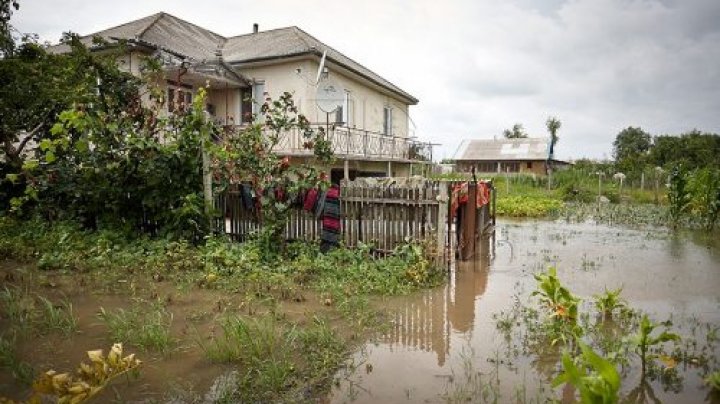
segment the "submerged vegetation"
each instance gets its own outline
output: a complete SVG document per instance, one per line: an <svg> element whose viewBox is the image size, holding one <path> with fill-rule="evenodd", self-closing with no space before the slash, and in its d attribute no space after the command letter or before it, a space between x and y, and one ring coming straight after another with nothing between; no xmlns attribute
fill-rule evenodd
<svg viewBox="0 0 720 404"><path fill-rule="evenodd" d="M507 349L509 356L505 361L512 364L521 354L553 361L561 365L561 370L546 369L554 387L566 384L572 384L582 403L642 402L653 394L649 384L651 380L659 380L667 389L682 390L683 381L676 368L680 364L686 369L696 369L710 387L717 382L717 374L712 371L717 368L719 359L713 354L718 349L712 328L708 328L705 345L700 346L702 334L697 335L694 327L691 335L682 336L672 330L672 321L657 323L647 314L631 308L621 296L621 289L605 290L604 294L594 296L594 309L586 312L577 308L586 306L561 283L554 268L536 275L537 287L531 294L544 310L536 310L532 303L524 304L516 297L513 309L495 314L497 330L505 337L505 344L510 348L519 342L525 349ZM621 386L632 380L638 376L641 382L637 388L629 389L621 399ZM573 318L577 319L575 327L559 327L563 323L571 323ZM538 349L542 346L558 347L549 354L547 349Z"/></svg>

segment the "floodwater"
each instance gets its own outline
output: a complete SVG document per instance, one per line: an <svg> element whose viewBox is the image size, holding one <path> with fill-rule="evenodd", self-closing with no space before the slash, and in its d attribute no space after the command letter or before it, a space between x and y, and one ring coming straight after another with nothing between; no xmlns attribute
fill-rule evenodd
<svg viewBox="0 0 720 404"><path fill-rule="evenodd" d="M385 305L395 314L393 324L385 334L356 352L353 357L354 371L343 371L336 376L342 381L332 391L330 401L335 403L424 402L452 401L467 392L468 373L478 375L485 386L468 395L479 402L478 391L484 391L488 400L497 397L499 402L546 401L547 397L569 401L573 391L560 387L553 390L549 383L560 368L558 350L528 352L506 340L498 330L493 314L510 310L516 296L522 304L531 304L530 294L537 284L532 275L551 266L557 267L559 279L573 292L588 301L605 290L623 287L622 295L632 308L646 311L656 322L672 318L675 332L684 335L720 327L720 239L691 233L675 235L664 229L639 230L586 223L575 224L545 221L507 221L498 221L494 238L481 243L481 252L475 260L457 263L446 286L407 297L388 300ZM680 383L662 380L641 383L639 372L629 371L623 378L621 395L627 402L655 397L661 402L717 402L717 396L709 394L695 368L678 366ZM709 350L712 365L718 366L718 347L716 342ZM585 303L580 310L592 310L592 304ZM705 336L694 336L703 341Z"/></svg>

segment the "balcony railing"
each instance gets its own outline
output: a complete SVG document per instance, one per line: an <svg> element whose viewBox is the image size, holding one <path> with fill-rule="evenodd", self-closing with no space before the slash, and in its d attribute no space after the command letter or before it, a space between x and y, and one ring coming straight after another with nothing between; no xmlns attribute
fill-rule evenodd
<svg viewBox="0 0 720 404"><path fill-rule="evenodd" d="M325 128L329 140L334 154L339 158L417 161L423 161L428 162L432 161L432 144L427 142L421 142L404 137L392 136L370 131L344 127L338 127L318 125L314 129L321 127ZM275 149L275 153L297 155L309 154L312 152L303 146L306 140L300 131L292 130L282 135L278 144Z"/></svg>

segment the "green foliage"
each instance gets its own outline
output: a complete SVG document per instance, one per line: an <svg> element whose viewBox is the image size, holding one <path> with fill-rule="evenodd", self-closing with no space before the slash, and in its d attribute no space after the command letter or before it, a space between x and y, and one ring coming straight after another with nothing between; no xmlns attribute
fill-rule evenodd
<svg viewBox="0 0 720 404"><path fill-rule="evenodd" d="M162 353L167 353L175 346L176 340L171 334L170 329L172 321L172 314L160 307L155 307L150 310L138 306L131 310L118 309L113 311L107 311L102 307L98 316L106 325L109 329L113 341L125 341L146 350L153 350Z"/></svg>
<svg viewBox="0 0 720 404"><path fill-rule="evenodd" d="M39 296L40 306L40 311L38 319L40 326L43 331L59 331L68 336L76 332L78 328L77 318L73 315L73 306L69 301L65 300L56 305L46 298Z"/></svg>
<svg viewBox="0 0 720 404"><path fill-rule="evenodd" d="M506 129L502 132L504 137L509 139L526 138L528 137L528 135L525 131L523 125L519 123L513 125L512 129Z"/></svg>
<svg viewBox="0 0 720 404"><path fill-rule="evenodd" d="M501 216L524 217L542 217L553 213L560 209L563 205L562 201L545 197L527 196L517 196L499 197L497 200L496 213Z"/></svg>
<svg viewBox="0 0 720 404"><path fill-rule="evenodd" d="M615 310L622 309L627 307L627 302L620 297L623 288L619 288L614 290L608 290L606 287L604 294L598 295L594 295L595 305L598 310L606 316L610 316Z"/></svg>
<svg viewBox="0 0 720 404"><path fill-rule="evenodd" d="M312 323L302 328L289 324L282 323L270 316L259 319L248 319L236 316L230 316L221 321L222 335L214 338L207 345L200 343L210 360L221 362L229 362L239 365L239 370L235 378L235 386L225 393L226 398L234 401L257 402L292 401L308 392L297 392L300 387L321 385L332 376L343 360L345 352L344 344L323 320L315 318Z"/></svg>
<svg viewBox="0 0 720 404"><path fill-rule="evenodd" d="M650 350L657 346L669 341L680 341L680 338L677 334L669 332L665 330L658 335L653 337L652 334L659 324L652 322L645 314L640 321L638 333L631 338L631 341L635 348L640 358L642 367L642 374L645 375L648 362L653 360L656 356L650 353Z"/></svg>
<svg viewBox="0 0 720 404"><path fill-rule="evenodd" d="M15 349L15 338L9 338L2 334L0 334L0 368L1 368L9 372L14 379L20 384L26 386L30 385L34 377L34 371L31 365L19 359Z"/></svg>
<svg viewBox="0 0 720 404"><path fill-rule="evenodd" d="M545 273L540 273L533 275L538 283L538 289L532 292L531 296L538 296L541 303L549 310L552 319L574 323L577 319L578 313L578 303L580 299L574 296L566 287L562 285L558 277L556 268L552 267Z"/></svg>
<svg viewBox="0 0 720 404"><path fill-rule="evenodd" d="M680 221L684 215L688 210L690 206L691 198L687 185L687 172L680 166L675 166L671 171L669 176L668 193L667 192L669 207L669 217L673 227L678 227Z"/></svg>
<svg viewBox="0 0 720 404"><path fill-rule="evenodd" d="M692 200L691 204L692 212L696 213L702 220L705 228L709 231L713 230L717 222L720 215L720 169L704 168L698 170L690 177L689 186L692 196Z"/></svg>
<svg viewBox="0 0 720 404"><path fill-rule="evenodd" d="M268 260L272 260L284 252L285 243L283 232L292 208L292 203L301 191L318 186L325 187L329 185L327 173L320 171L310 164L291 164L290 157L280 157L273 152L286 133L296 131L302 134L304 141L303 148L313 151L316 164L326 164L332 161L332 152L330 144L323 129L316 131L312 130L308 120L298 110L290 93L284 92L276 101L269 98L261 105L262 122L237 131L228 131L223 134L223 142L213 149L213 168L220 190L236 186L243 180L251 184L260 205L262 228L258 239Z"/></svg>
<svg viewBox="0 0 720 404"><path fill-rule="evenodd" d="M714 391L716 392L720 392L720 371L717 371L710 373L704 380L707 385Z"/></svg>
<svg viewBox="0 0 720 404"><path fill-rule="evenodd" d="M656 136L653 141L653 145L650 150L649 155L650 163L654 166L658 166L668 169L676 165L681 164L690 171L701 168L709 167L720 168L720 135L712 133L704 133L698 130L694 130L677 136L669 135Z"/></svg>
<svg viewBox="0 0 720 404"><path fill-rule="evenodd" d="M613 155L618 170L629 175L636 176L643 169L646 162L647 154L651 147L651 135L640 128L628 127L618 133L613 144Z"/></svg>
<svg viewBox="0 0 720 404"><path fill-rule="evenodd" d="M581 355L577 359L577 364L566 351L562 356L563 372L554 379L552 383L554 387L564 383L568 383L574 386L579 392L582 403L598 403L609 404L619 402L620 375L611 362L595 353L590 347L580 342Z"/></svg>

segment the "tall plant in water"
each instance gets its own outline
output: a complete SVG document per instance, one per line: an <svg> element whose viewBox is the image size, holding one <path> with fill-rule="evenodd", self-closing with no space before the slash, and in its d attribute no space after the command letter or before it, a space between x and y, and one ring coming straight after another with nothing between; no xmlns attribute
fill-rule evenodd
<svg viewBox="0 0 720 404"><path fill-rule="evenodd" d="M568 383L574 386L579 392L582 403L597 403L610 404L618 402L618 395L620 387L620 378L619 374L611 362L596 353L590 348L581 342L579 344L582 353L577 359L577 364L566 351L562 356L563 372L554 379L552 383L555 387L563 383Z"/></svg>
<svg viewBox="0 0 720 404"><path fill-rule="evenodd" d="M643 379L646 372L647 364L655 358L655 354L650 354L650 349L665 342L672 341L679 341L680 339L679 335L667 331L663 331L655 337L651 336L652 332L658 327L658 324L651 321L646 314L641 318L639 330L637 334L632 337L632 341L641 360L641 366Z"/></svg>
<svg viewBox="0 0 720 404"><path fill-rule="evenodd" d="M697 212L703 220L704 227L709 231L713 229L720 215L720 169L704 168L696 171L689 183L693 198L693 211Z"/></svg>
<svg viewBox="0 0 720 404"><path fill-rule="evenodd" d="M678 165L671 170L669 177L668 190L669 214L670 220L673 227L677 228L682 217L687 211L690 205L690 195L687 188L687 175L682 166Z"/></svg>
<svg viewBox="0 0 720 404"><path fill-rule="evenodd" d="M315 187L325 187L329 184L327 174L309 164L291 164L290 158L278 156L274 151L284 137L299 134L304 141L303 148L312 151L317 165L325 165L333 160L331 146L323 129L313 130L305 117L299 114L291 94L285 91L278 99L274 100L268 97L261 107L262 116L255 119L256 123L244 129L226 131L223 135L223 140L212 150L213 168L220 190L236 186L242 182L250 184L259 203L259 214L262 225L260 237L264 252L268 253L268 257L274 257L283 250L284 244L283 231L293 203L302 190Z"/></svg>

